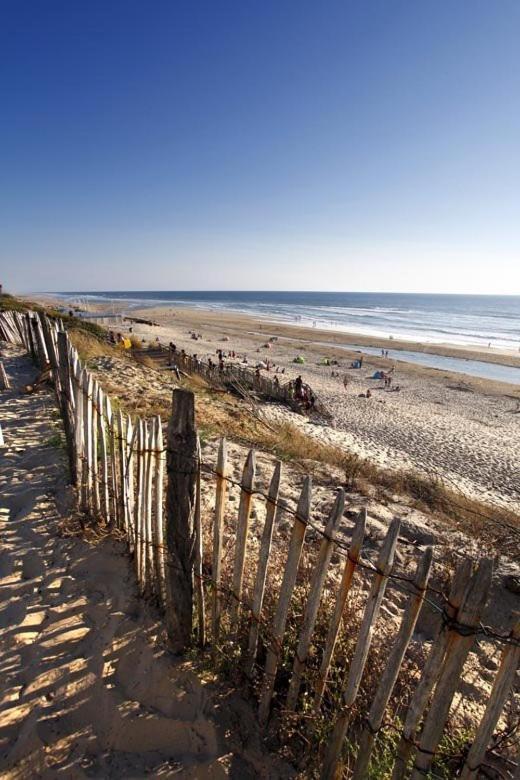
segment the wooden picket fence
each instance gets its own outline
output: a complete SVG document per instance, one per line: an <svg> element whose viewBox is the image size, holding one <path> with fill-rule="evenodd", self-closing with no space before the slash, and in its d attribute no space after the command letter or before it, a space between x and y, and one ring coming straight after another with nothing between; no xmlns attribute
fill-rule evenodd
<svg viewBox="0 0 520 780"><path fill-rule="evenodd" d="M191 355L182 350L173 351L166 346L152 346L148 349L132 349L135 356L145 356L173 367L186 374L200 376L212 385L233 390L243 397L248 397L253 394L265 399L283 404L295 411L306 411L306 407L296 395L294 381L288 380L281 374L269 374L261 373L250 367L230 362L226 360L222 368L216 363L212 363L195 355ZM312 409L327 419L331 415L319 395L307 384L302 383L305 396L314 399Z"/></svg>
<svg viewBox="0 0 520 780"><path fill-rule="evenodd" d="M481 640L494 643L501 658L481 720L452 774L468 780L482 775L520 778L520 758L502 757L501 774L490 775L489 751L497 725L511 695L520 659L520 621L498 633L480 623L490 594L492 559L484 557L476 564L466 559L456 568L447 596L428 585L434 551L428 546L416 562L414 577L407 578L393 567L401 523L391 521L374 565L363 558L367 520L364 510L355 519L348 543L345 539L345 494L339 488L324 527L313 520L311 478L305 478L297 506L293 510L280 494L282 464L276 463L267 492L258 489L255 452L249 452L240 479L232 479L227 442L221 439L216 465L202 462L195 422L193 393L175 389L165 445L161 418L132 419L121 411L82 363L60 321L52 321L42 314L0 313L0 339L22 344L52 381L63 420L72 481L77 487L79 508L86 520L109 526L126 538L141 593L155 601L163 611L172 649L182 652L195 642L213 653L215 671L229 666L248 683L257 700L259 724L264 729L275 716L282 725L300 723L310 745L314 733L330 724L330 733L318 746L320 776L327 780L345 774L358 780L370 777L370 764L388 727L385 717L398 724L399 733L393 757L392 779L433 777L455 694L465 697L461 685L469 656ZM432 609L438 616L438 628L424 661L414 666L414 632L421 610ZM397 630L383 609L387 586L395 586L406 602L400 610ZM404 677L409 694L396 704L395 693ZM279 529L283 518L291 518L288 538ZM231 490L239 491L238 511L229 499ZM382 632L385 637L378 657L374 652ZM262 504L263 525L256 520ZM378 670L373 680L370 674L373 663Z"/></svg>

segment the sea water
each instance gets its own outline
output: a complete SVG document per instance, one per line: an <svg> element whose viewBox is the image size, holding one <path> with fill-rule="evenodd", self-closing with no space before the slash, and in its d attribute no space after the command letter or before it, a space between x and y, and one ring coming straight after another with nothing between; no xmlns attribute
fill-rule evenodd
<svg viewBox="0 0 520 780"><path fill-rule="evenodd" d="M342 292L308 292L208 291L113 291L93 292L77 291L65 294L85 299L127 301L129 307L165 305L185 305L215 310L219 309L250 314L278 321L366 335L430 343L447 343L485 347L490 346L520 350L520 296L454 295Z"/></svg>
<svg viewBox="0 0 520 780"><path fill-rule="evenodd" d="M126 302L128 310L161 305L184 306L249 314L275 322L292 324L319 329L430 344L442 343L462 346L506 348L520 353L520 296L433 295L419 294L340 292L178 291L73 291L58 294L70 301ZM433 367L513 383L520 384L520 369L474 360L466 360L419 352L396 350L393 357Z"/></svg>

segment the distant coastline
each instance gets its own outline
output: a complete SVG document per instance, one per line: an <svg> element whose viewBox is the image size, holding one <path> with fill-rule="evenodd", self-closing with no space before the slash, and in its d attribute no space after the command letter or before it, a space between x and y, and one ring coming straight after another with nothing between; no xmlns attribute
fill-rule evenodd
<svg viewBox="0 0 520 780"><path fill-rule="evenodd" d="M82 299L86 303L126 303L130 309L160 306L187 306L209 310L247 314L281 324L291 324L334 332L348 333L370 338L395 340L418 344L441 344L463 347L495 348L513 353L520 349L520 296L483 296L376 293L267 292L211 291L103 291L99 292L74 291L53 294L68 299Z"/></svg>
<svg viewBox="0 0 520 780"><path fill-rule="evenodd" d="M493 347L468 345L464 346L451 343L426 343L396 338L392 339L329 328L313 327L302 321L286 320L278 321L268 313L255 311L239 312L229 308L200 304L196 306L190 301L181 303L165 300L157 304L151 297L144 300L136 294L119 293L117 298L111 294L68 293L50 294L31 297L58 301L69 306L73 301L88 306L92 314L114 312L131 313L162 322L173 317L194 323L205 322L220 326L232 332L236 327L245 328L250 333L275 335L297 344L313 344L327 352L362 349L369 354L378 355L382 349L389 350L394 359L427 370L434 369L520 386L520 355L514 351Z"/></svg>

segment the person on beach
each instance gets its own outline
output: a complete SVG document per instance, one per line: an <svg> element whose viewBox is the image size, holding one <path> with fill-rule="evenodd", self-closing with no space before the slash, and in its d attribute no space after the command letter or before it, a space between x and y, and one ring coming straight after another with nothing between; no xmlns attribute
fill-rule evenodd
<svg viewBox="0 0 520 780"><path fill-rule="evenodd" d="M348 389L349 379L346 374L343 378L343 385L346 392Z"/></svg>
<svg viewBox="0 0 520 780"><path fill-rule="evenodd" d="M301 375L299 375L296 379L294 383L295 390L295 394L296 398L301 398L302 396L303 382Z"/></svg>
<svg viewBox="0 0 520 780"><path fill-rule="evenodd" d="M368 399L372 398L371 397L371 391L369 387L366 392L366 396L364 396Z"/></svg>

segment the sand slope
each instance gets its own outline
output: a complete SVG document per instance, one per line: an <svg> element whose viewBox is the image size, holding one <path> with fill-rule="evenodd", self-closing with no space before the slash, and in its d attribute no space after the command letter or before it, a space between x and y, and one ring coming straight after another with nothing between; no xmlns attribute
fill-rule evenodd
<svg viewBox="0 0 520 780"><path fill-rule="evenodd" d="M72 532L70 489L66 486L66 457L55 441L58 422L51 392L25 396L19 388L34 376L33 366L15 349L5 348L3 357L14 388L0 394L0 412L6 447L0 453L0 778L62 777L133 778L148 776L197 778L290 776L289 769L268 759L262 749L251 710L241 700L204 684L186 662L175 661L163 647L161 619L137 595L133 573L122 543L108 537L88 540Z"/></svg>

